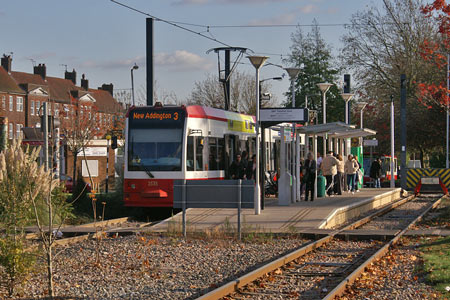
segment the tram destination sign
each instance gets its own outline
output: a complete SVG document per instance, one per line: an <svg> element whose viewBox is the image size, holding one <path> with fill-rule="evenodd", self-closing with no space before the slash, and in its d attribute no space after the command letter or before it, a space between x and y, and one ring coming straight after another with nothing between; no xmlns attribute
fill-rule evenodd
<svg viewBox="0 0 450 300"><path fill-rule="evenodd" d="M308 109L302 108L261 108L260 111L260 121L265 122L308 122L309 112L308 114Z"/></svg>

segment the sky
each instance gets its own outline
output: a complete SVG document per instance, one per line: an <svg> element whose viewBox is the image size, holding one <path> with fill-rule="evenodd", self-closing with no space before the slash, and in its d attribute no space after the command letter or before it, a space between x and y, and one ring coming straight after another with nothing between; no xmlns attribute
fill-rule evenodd
<svg viewBox="0 0 450 300"><path fill-rule="evenodd" d="M145 30L146 16L118 5L109 0L3 0L0 9L0 55L13 53L12 71L32 72L33 63L46 63L48 76L63 77L65 69L77 71L77 84L80 84L81 74L85 74L90 86L95 88L104 83L114 83L114 89L131 89L130 69L136 63L140 68L134 71L135 89L142 90L146 82L145 61ZM201 25L206 27L181 25L232 46L249 48L257 54L270 56L269 62L282 65L282 57L290 52L291 34L296 31L296 27L258 28L213 28L217 25L311 25L314 19L320 24L341 24L349 22L351 15L370 6L381 6L382 0L354 0L116 0L161 19ZM154 52L156 88L159 94L174 93L181 102L191 93L195 83L206 78L208 73L215 75L218 71L217 53L205 53L210 49L224 45L156 20L154 32ZM322 36L336 54L341 47L340 37L345 31L343 26L321 26ZM290 84L286 76L283 81L272 81L272 93L281 101ZM261 68L261 79L281 76L284 70L271 66ZM244 56L237 69L254 75L255 70ZM309 27L302 27L305 32Z"/></svg>

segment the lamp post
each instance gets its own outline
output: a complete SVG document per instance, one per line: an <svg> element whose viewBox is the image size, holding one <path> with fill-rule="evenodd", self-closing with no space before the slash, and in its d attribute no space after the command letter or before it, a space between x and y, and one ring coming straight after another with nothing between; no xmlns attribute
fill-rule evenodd
<svg viewBox="0 0 450 300"><path fill-rule="evenodd" d="M341 96L344 99L345 103L345 122L346 124L350 124L349 116L348 111L348 104L350 100L354 97L354 94L350 93L342 93Z"/></svg>
<svg viewBox="0 0 450 300"><path fill-rule="evenodd" d="M273 80L280 81L284 78L280 76L281 77L276 77L264 79L259 81L259 100L261 101L262 96L261 92L262 94L262 83L266 81ZM261 108L261 103L259 104L260 106Z"/></svg>
<svg viewBox="0 0 450 300"><path fill-rule="evenodd" d="M345 103L345 124L350 125L349 110L348 108L349 102L354 96L354 94L350 93L342 93L341 96L344 99ZM350 143L350 139L345 139L345 154L348 155L350 151L349 152Z"/></svg>
<svg viewBox="0 0 450 300"><path fill-rule="evenodd" d="M322 99L323 117L323 124L326 124L326 93L332 85L331 83L318 83L317 85L319 88L322 94ZM323 139L323 157L325 157L326 153L326 136L324 136Z"/></svg>
<svg viewBox="0 0 450 300"><path fill-rule="evenodd" d="M362 130L363 126L363 113L365 106L366 108L367 102L358 102L356 107L359 111L360 109L360 127Z"/></svg>
<svg viewBox="0 0 450 300"><path fill-rule="evenodd" d="M135 63L133 67L131 69L131 76L132 92L132 101L134 107L135 105L134 88L133 71L133 70L137 70L139 68L137 64Z"/></svg>
<svg viewBox="0 0 450 300"><path fill-rule="evenodd" d="M105 193L108 193L109 171L109 153L110 145L111 135L107 134L109 135L106 135L107 144L107 148L106 165L106 174L105 189Z"/></svg>
<svg viewBox="0 0 450 300"><path fill-rule="evenodd" d="M392 94L391 96L391 125L390 123L391 129L391 161L390 166L391 172L390 187L393 188L395 187L394 168L395 168L394 161L394 148L395 142L394 137L395 139L394 132L394 98Z"/></svg>
<svg viewBox="0 0 450 300"><path fill-rule="evenodd" d="M256 167L255 190L254 198L255 214L259 215L261 211L260 194L260 156L259 133L259 115L260 111L259 102L260 102L259 95L259 71L262 66L269 57L265 56L248 56L248 58L256 70L256 119L256 162L257 160Z"/></svg>
<svg viewBox="0 0 450 300"><path fill-rule="evenodd" d="M297 181L300 172L299 168L296 167L296 163L299 153L298 154L299 147L297 146L298 142L296 131L296 124L294 121L292 124L292 129L291 152L291 173L293 178L291 189L291 201L292 203L296 202L299 191ZM297 77L301 70L300 68L296 68L292 67L293 68L285 68L285 69L289 76L291 81L292 108L295 108L295 81Z"/></svg>

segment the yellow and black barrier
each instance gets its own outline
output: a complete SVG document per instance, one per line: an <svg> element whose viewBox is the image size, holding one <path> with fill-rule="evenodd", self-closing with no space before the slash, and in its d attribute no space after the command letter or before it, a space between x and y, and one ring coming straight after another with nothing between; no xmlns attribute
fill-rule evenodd
<svg viewBox="0 0 450 300"><path fill-rule="evenodd" d="M440 169L412 168L407 170L407 189L415 189L423 177L438 177L448 190L450 187L450 169L446 169L444 168Z"/></svg>

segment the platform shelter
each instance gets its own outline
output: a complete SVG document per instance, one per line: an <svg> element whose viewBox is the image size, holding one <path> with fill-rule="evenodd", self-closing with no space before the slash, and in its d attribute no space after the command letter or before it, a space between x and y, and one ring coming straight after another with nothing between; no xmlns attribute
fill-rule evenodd
<svg viewBox="0 0 450 300"><path fill-rule="evenodd" d="M342 122L336 122L324 124L312 125L297 127L295 131L296 140L300 140L300 135L304 135L305 143L305 156L310 150L314 154L314 158L317 162L317 137L324 139L322 152L324 156L327 151L333 151L337 153L341 153L346 159L347 155L351 153L350 138L359 138L360 142L359 144L362 148L362 138L376 134L376 131L365 128L358 128L354 125L349 125ZM278 191L278 201L279 205L288 205L292 203L300 201L300 186L293 181L292 178L299 178L299 176L294 176L300 174L299 160L296 161L294 167L290 168L288 157L286 154L288 148L285 139L281 139L280 164L280 173ZM284 136L284 126L279 126L282 132L281 136ZM317 188L314 189L315 197L317 199ZM317 169L315 183L317 187ZM297 153L299 153L299 147L297 146Z"/></svg>

